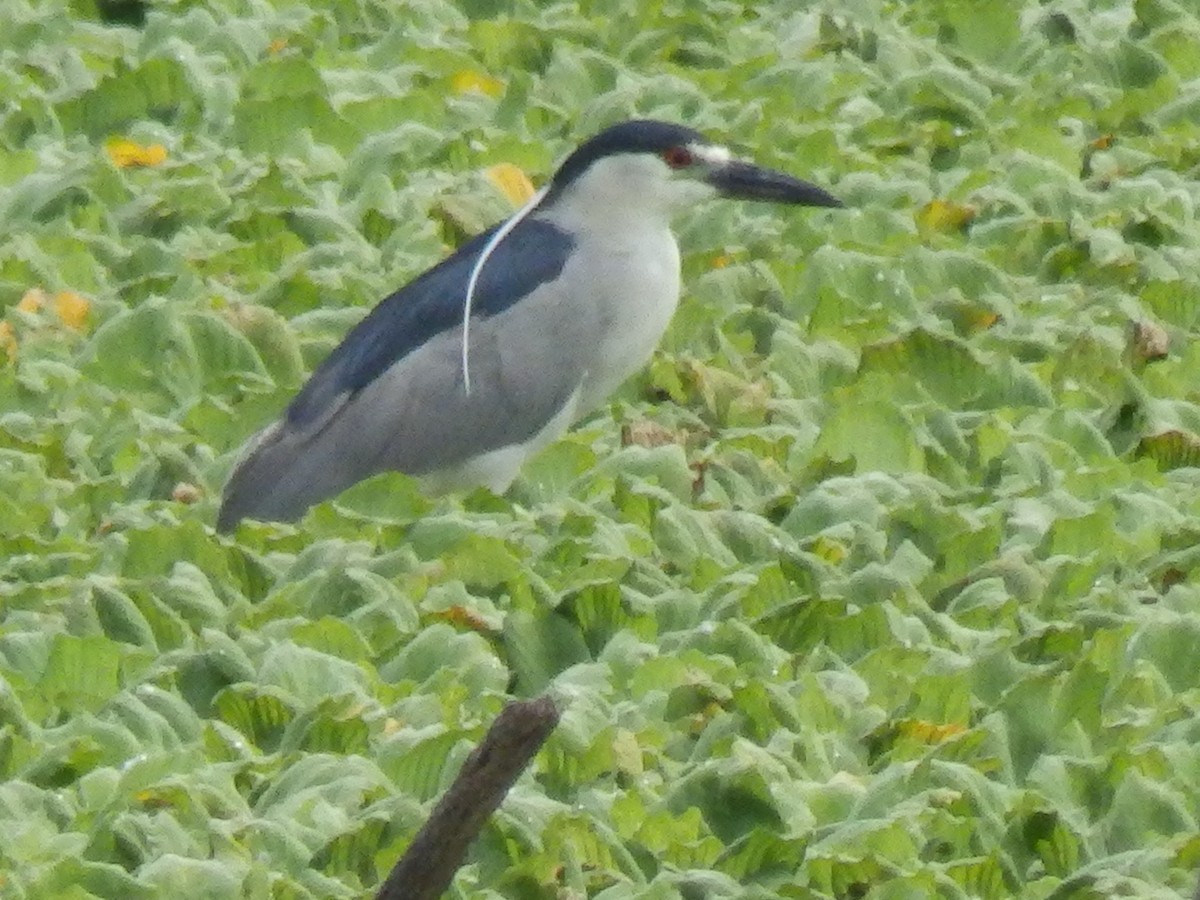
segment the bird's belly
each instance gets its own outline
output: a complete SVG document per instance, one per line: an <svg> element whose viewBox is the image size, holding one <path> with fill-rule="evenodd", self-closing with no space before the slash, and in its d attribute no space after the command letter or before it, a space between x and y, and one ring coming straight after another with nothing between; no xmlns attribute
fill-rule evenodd
<svg viewBox="0 0 1200 900"><path fill-rule="evenodd" d="M618 386L646 364L662 337L678 304L680 289L679 254L674 238L665 231L598 252L593 258L597 261L584 276L591 289L588 301L592 306L588 316L594 324L594 338L587 346L584 377L579 398L579 413L583 414L603 403Z"/></svg>

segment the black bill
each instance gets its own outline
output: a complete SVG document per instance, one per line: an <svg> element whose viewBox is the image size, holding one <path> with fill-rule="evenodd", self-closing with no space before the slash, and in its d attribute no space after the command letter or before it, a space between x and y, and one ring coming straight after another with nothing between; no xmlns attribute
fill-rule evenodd
<svg viewBox="0 0 1200 900"><path fill-rule="evenodd" d="M843 207L841 201L820 187L793 177L784 173L759 167L749 163L735 160L713 170L706 178L722 195L730 198L756 200L822 207Z"/></svg>

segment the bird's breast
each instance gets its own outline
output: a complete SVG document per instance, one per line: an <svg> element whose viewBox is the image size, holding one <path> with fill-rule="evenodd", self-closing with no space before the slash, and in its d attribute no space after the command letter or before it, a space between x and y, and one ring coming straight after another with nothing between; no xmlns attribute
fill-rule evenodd
<svg viewBox="0 0 1200 900"><path fill-rule="evenodd" d="M663 228L604 237L579 245L576 271L564 274L577 289L570 298L580 322L587 323L579 350L586 372L580 392L580 414L594 408L631 375L645 365L661 339L678 304L680 289L679 250L670 230Z"/></svg>

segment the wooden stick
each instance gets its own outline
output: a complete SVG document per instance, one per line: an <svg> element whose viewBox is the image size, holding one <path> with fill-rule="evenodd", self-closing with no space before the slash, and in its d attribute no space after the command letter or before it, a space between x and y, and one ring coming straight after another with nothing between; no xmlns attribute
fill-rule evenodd
<svg viewBox="0 0 1200 900"><path fill-rule="evenodd" d="M549 695L531 700L513 701L505 706L482 741L466 760L457 778L443 796L421 830L379 890L375 900L438 900L447 890L469 847L491 815L558 723L559 712Z"/></svg>

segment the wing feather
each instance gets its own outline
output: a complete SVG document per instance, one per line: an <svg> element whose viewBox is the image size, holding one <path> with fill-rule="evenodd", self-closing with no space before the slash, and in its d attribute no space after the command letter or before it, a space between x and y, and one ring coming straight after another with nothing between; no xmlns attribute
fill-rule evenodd
<svg viewBox="0 0 1200 900"><path fill-rule="evenodd" d="M452 473L484 452L529 442L568 405L582 376L575 342L588 332L580 319L550 314L562 301L559 277L572 246L570 237L557 227L536 219L525 219L498 245L478 278L470 338L473 390L465 392L461 364L463 287L491 232L485 233L378 305L320 365L280 419L252 438L227 483L217 527L227 531L244 517L286 521L297 519L307 508L380 471L399 470L416 476Z"/></svg>

